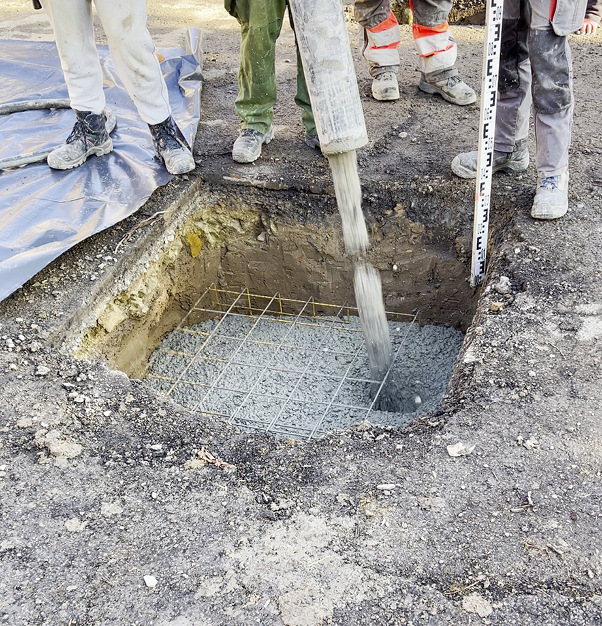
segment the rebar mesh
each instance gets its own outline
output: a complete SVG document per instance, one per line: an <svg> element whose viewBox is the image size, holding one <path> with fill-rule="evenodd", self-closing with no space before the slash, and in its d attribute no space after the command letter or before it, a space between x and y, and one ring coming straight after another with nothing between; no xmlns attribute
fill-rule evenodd
<svg viewBox="0 0 602 626"><path fill-rule="evenodd" d="M151 356L147 378L153 385L190 411L216 415L247 430L262 431L289 438L310 439L370 418L390 371L381 381L370 379L365 343L356 308L319 302L312 298L304 301L281 297L278 293L271 296L252 294L245 288L239 292L221 289L212 284L203 294L178 326ZM393 368L409 332L419 325L418 314L387 313L389 322L404 323L392 328Z"/></svg>

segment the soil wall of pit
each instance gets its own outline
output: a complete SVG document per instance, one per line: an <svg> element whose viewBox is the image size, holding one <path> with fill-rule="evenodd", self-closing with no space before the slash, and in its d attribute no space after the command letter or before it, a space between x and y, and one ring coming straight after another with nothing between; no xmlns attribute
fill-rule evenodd
<svg viewBox="0 0 602 626"><path fill-rule="evenodd" d="M165 334L175 328L206 288L215 283L218 287L236 290L246 287L253 293L305 300L312 295L319 302L354 305L352 264L344 252L339 218L334 197L330 194L259 188L245 183L209 187L196 180L177 201L166 208L160 220L142 231L112 288L107 289L102 301L86 309L95 313L79 323L85 327L75 352L79 358L103 358L114 368L136 378L144 374L148 357ZM406 313L420 310L422 323L451 325L465 332L471 320L475 304L474 294L467 284L466 241L443 226L435 228L407 216L415 202L388 199L392 207L376 218L373 214L367 218L373 248L369 260L380 270L387 311Z"/></svg>

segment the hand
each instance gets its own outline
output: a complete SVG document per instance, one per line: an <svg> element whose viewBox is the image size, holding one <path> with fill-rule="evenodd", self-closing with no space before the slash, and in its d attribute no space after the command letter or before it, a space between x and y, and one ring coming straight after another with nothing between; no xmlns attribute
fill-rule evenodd
<svg viewBox="0 0 602 626"><path fill-rule="evenodd" d="M583 22L581 29L576 32L576 34L583 35L595 35L598 27L598 23L586 17Z"/></svg>

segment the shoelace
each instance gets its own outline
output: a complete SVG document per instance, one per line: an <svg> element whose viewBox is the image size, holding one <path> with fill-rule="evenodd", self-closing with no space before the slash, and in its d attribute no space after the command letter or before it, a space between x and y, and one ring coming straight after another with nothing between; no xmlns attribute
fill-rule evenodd
<svg viewBox="0 0 602 626"><path fill-rule="evenodd" d="M156 135L156 141L158 146L161 150L178 149L182 147L176 135L175 130L171 124L167 124L158 127Z"/></svg>
<svg viewBox="0 0 602 626"><path fill-rule="evenodd" d="M94 131L86 124L85 120L77 119L72 131L66 141L67 145L81 139L85 143L94 143L95 139L102 136L102 130L98 131Z"/></svg>
<svg viewBox="0 0 602 626"><path fill-rule="evenodd" d="M551 176L543 179L540 186L544 189L549 189L551 190L558 189L558 177L556 176Z"/></svg>
<svg viewBox="0 0 602 626"><path fill-rule="evenodd" d="M85 142L86 140L86 130L85 125L83 121L78 119L75 124L71 133L67 139L65 143L69 144L81 139Z"/></svg>
<svg viewBox="0 0 602 626"><path fill-rule="evenodd" d="M248 129L243 129L241 132L241 136L245 137L247 136L251 136L258 135L260 136L264 134L254 129L250 129L246 128Z"/></svg>

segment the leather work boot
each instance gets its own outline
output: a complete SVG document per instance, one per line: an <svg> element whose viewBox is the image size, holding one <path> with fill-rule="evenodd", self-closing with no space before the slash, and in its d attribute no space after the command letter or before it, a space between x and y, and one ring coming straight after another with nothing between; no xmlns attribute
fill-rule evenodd
<svg viewBox="0 0 602 626"><path fill-rule="evenodd" d="M526 170L529 164L529 158L528 147L525 141L525 143L510 153L494 150L493 159L492 174L501 171L514 172L518 173ZM469 179L477 177L477 151L472 151L457 155L452 161L451 166L452 171L459 177Z"/></svg>
<svg viewBox="0 0 602 626"><path fill-rule="evenodd" d="M539 175L539 186L536 192L531 212L531 216L536 219L548 220L557 219L565 215L568 210L568 172L559 175L544 177Z"/></svg>
<svg viewBox="0 0 602 626"><path fill-rule="evenodd" d="M242 129L233 146L232 155L233 160L239 163L253 163L261 154L263 144L267 144L272 140L274 135L273 129L271 126L265 134L253 129Z"/></svg>
<svg viewBox="0 0 602 626"><path fill-rule="evenodd" d="M75 111L77 120L71 133L64 144L51 152L46 159L48 164L52 169L65 170L74 168L83 164L90 155L102 156L112 151L113 147L111 138L106 128L106 119L105 114L93 114L89 112Z"/></svg>
<svg viewBox="0 0 602 626"><path fill-rule="evenodd" d="M168 172L174 175L183 174L192 171L195 167L195 162L191 152L184 138L173 120L170 116L161 123L153 125L149 125L157 158L163 161Z"/></svg>
<svg viewBox="0 0 602 626"><path fill-rule="evenodd" d="M372 94L375 99L379 101L391 101L398 100L400 96L397 75L393 72L385 72L373 79L372 86Z"/></svg>
<svg viewBox="0 0 602 626"><path fill-rule="evenodd" d="M462 106L471 104L476 101L476 94L474 90L465 83L457 74L441 81L428 82L422 74L419 84L419 88L426 93L433 94L439 94L448 102Z"/></svg>
<svg viewBox="0 0 602 626"><path fill-rule="evenodd" d="M320 153L321 153L321 146L318 134L311 135L306 133L304 138L304 142L307 146Z"/></svg>

